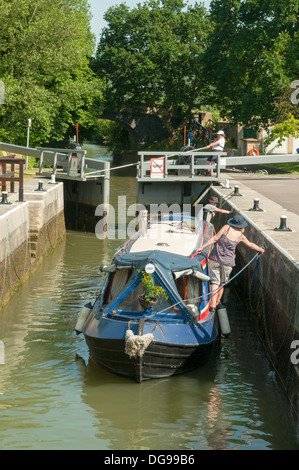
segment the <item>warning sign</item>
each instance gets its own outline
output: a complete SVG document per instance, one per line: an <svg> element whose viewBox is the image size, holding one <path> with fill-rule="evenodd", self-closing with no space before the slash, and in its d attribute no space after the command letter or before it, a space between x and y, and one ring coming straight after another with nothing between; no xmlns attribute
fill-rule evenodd
<svg viewBox="0 0 299 470"><path fill-rule="evenodd" d="M158 178L163 178L164 176L164 167L165 163L164 158L151 158L151 169L150 174L151 172L151 177Z"/></svg>
<svg viewBox="0 0 299 470"><path fill-rule="evenodd" d="M70 167L69 176L74 177L76 177L78 172L79 160L79 156L73 156L75 155L71 156L70 165Z"/></svg>

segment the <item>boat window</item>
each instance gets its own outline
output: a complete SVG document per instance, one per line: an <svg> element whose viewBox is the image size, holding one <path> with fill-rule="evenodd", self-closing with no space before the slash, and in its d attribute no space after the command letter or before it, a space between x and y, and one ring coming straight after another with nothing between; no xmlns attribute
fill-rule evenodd
<svg viewBox="0 0 299 470"><path fill-rule="evenodd" d="M128 293L126 297L117 305L116 310L126 312L142 312L145 310L141 306L138 297L140 295L143 293L143 288L140 282L132 291ZM170 296L167 300L163 297L159 297L157 302L152 311L155 312L159 312L169 307L175 303L170 299ZM173 309L169 309L166 313L173 313ZM156 279L154 284L159 285ZM177 309L174 309L177 314Z"/></svg>
<svg viewBox="0 0 299 470"><path fill-rule="evenodd" d="M132 271L131 267L127 269L119 269L117 270L111 275L109 283L107 289L104 303L106 304L113 300L120 291L128 281L132 272Z"/></svg>
<svg viewBox="0 0 299 470"><path fill-rule="evenodd" d="M190 275L186 275L188 276L183 276L179 278L175 281L177 289L180 295L187 305L189 303L199 306L202 300L197 297L201 297L202 293L202 285L201 281L194 276Z"/></svg>

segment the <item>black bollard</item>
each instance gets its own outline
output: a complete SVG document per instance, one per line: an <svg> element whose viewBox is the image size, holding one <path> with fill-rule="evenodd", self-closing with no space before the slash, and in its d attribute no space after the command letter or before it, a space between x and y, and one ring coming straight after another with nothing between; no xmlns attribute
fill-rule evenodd
<svg viewBox="0 0 299 470"><path fill-rule="evenodd" d="M254 203L253 208L249 209L251 211L263 211L263 210L259 208L259 199L255 198L254 201Z"/></svg>
<svg viewBox="0 0 299 470"><path fill-rule="evenodd" d="M234 196L241 196L241 194L239 192L239 186L235 186L234 189L233 197Z"/></svg>
<svg viewBox="0 0 299 470"><path fill-rule="evenodd" d="M11 204L8 202L7 195L8 195L7 191L2 191L2 199L1 204Z"/></svg>
<svg viewBox="0 0 299 470"><path fill-rule="evenodd" d="M280 225L279 227L274 229L274 231L292 231L291 229L286 226L286 221L287 217L285 216L281 216L280 219Z"/></svg>
<svg viewBox="0 0 299 470"><path fill-rule="evenodd" d="M38 191L42 192L46 190L43 189L43 181L39 181L38 184L38 188L34 191Z"/></svg>

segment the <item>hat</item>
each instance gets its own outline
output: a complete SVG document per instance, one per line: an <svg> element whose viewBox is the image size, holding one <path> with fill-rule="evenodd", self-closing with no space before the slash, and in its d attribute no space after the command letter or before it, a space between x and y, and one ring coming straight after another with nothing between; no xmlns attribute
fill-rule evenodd
<svg viewBox="0 0 299 470"><path fill-rule="evenodd" d="M212 196L211 198L210 196L209 202L213 202L211 203L218 204L219 202L219 201L218 197L214 196Z"/></svg>
<svg viewBox="0 0 299 470"><path fill-rule="evenodd" d="M225 135L223 130L220 130L216 133L219 135L220 134L221 135Z"/></svg>
<svg viewBox="0 0 299 470"><path fill-rule="evenodd" d="M237 214L232 218L227 221L228 224L234 227L239 228L244 228L248 225L247 223L241 215Z"/></svg>

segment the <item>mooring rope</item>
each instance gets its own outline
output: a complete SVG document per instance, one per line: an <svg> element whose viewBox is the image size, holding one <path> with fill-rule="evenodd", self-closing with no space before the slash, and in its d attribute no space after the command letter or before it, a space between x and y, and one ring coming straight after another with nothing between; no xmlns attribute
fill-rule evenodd
<svg viewBox="0 0 299 470"><path fill-rule="evenodd" d="M160 314L166 312L171 309L175 306L179 305L188 301L188 302L201 299L206 296L208 297L216 293L227 285L244 271L254 260L260 256L261 256L259 252L257 252L251 260L239 271L225 283L220 286L219 288L202 295L198 297L191 298L183 300L171 305L168 307L158 312L154 312L154 313L146 317L148 319L158 314Z"/></svg>

